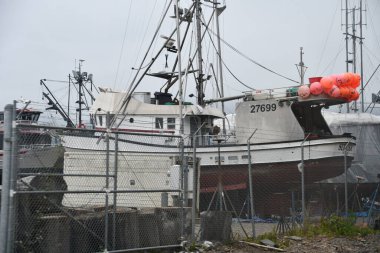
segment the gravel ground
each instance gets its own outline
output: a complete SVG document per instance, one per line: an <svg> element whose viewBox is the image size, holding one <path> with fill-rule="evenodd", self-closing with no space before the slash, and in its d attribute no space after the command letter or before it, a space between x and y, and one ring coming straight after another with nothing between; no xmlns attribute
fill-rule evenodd
<svg viewBox="0 0 380 253"><path fill-rule="evenodd" d="M365 237L345 238L334 238L318 237L311 239L307 239L303 238L302 241L290 241L290 246L284 250L285 252L300 253L321 253L319 252L328 253L380 253L380 234L375 235L370 235ZM249 253L247 252L258 253L267 252L271 250L265 250L257 248L241 243L236 242L230 245L217 245L211 250L205 251L211 253L222 252Z"/></svg>
<svg viewBox="0 0 380 253"><path fill-rule="evenodd" d="M380 253L380 234L372 235L364 237L341 237L335 238L321 237L317 237L310 239L304 238L300 241L289 240L289 246L285 249L285 252L300 253L321 253L319 252L328 253ZM212 249L200 251L203 252L217 253L221 252L246 253L250 252L254 253L271 252L276 252L278 251L260 249L243 243L235 242L235 243L224 245L216 243ZM243 222L240 224L237 222L232 222L232 228L233 238L236 242L245 238L245 231L250 237L252 234L252 224L248 222ZM278 223L256 223L255 226L256 236L273 231L276 227ZM199 228L197 225L197 232Z"/></svg>

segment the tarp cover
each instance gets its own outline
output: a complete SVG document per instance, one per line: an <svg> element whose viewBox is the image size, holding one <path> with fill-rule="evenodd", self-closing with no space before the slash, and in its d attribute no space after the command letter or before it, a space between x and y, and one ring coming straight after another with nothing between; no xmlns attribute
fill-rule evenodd
<svg viewBox="0 0 380 253"><path fill-rule="evenodd" d="M353 133L351 134L356 137L356 149L354 161L348 171L348 182L352 183L357 182L358 178L359 177L365 178L360 182L365 183L375 183L379 181L376 175L380 174L380 117L373 114L365 113L337 113L324 110L323 115L333 134ZM344 183L344 174L337 177L326 180L322 182L335 183Z"/></svg>

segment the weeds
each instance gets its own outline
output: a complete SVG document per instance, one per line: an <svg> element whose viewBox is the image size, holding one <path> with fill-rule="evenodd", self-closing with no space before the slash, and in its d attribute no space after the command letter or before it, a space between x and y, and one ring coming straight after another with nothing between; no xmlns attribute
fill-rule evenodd
<svg viewBox="0 0 380 253"><path fill-rule="evenodd" d="M343 236L349 237L360 236L365 236L376 233L376 231L370 228L364 227L359 227L355 225L355 217L342 217L334 215L328 218L321 218L320 224L316 225L312 224L306 224L304 228L300 228L294 229L290 231L285 235L290 236L295 236L311 238L318 236L336 237ZM285 248L290 245L290 241L284 237L279 237L274 230L271 232L260 235L254 239L252 238L248 238L247 241L258 243L264 239L268 239L272 241L276 244L281 248Z"/></svg>

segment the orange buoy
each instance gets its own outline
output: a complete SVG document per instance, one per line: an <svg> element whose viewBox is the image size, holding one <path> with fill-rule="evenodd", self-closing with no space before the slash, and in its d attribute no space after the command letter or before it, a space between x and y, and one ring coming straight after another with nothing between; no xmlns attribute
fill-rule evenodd
<svg viewBox="0 0 380 253"><path fill-rule="evenodd" d="M333 85L333 86L329 93L330 96L336 98L340 97L341 94L340 91L339 87L335 85Z"/></svg>
<svg viewBox="0 0 380 253"><path fill-rule="evenodd" d="M340 93L341 97L347 99L347 100L350 99L350 92L349 88L345 87L340 87Z"/></svg>
<svg viewBox="0 0 380 253"><path fill-rule="evenodd" d="M352 87L355 77L353 73L349 72L347 73L345 73L347 81L347 86Z"/></svg>
<svg viewBox="0 0 380 253"><path fill-rule="evenodd" d="M327 94L328 94L331 89L332 89L333 85L333 79L330 77L323 77L320 82L322 86L323 92Z"/></svg>
<svg viewBox="0 0 380 253"><path fill-rule="evenodd" d="M356 100L360 97L360 95L358 91L356 90L354 90L354 94L351 96L351 100L355 101Z"/></svg>
<svg viewBox="0 0 380 253"><path fill-rule="evenodd" d="M298 95L303 98L306 98L310 96L310 90L308 86L307 85L303 85L299 87L298 91Z"/></svg>
<svg viewBox="0 0 380 253"><path fill-rule="evenodd" d="M320 82L313 82L310 86L310 93L313 95L320 95L323 91L323 90L322 86Z"/></svg>
<svg viewBox="0 0 380 253"><path fill-rule="evenodd" d="M339 87L346 86L347 82L347 78L345 74L339 74L341 75L337 75L336 78L336 85Z"/></svg>
<svg viewBox="0 0 380 253"><path fill-rule="evenodd" d="M351 87L353 88L357 88L360 84L361 76L358 74L354 73L354 81L352 83Z"/></svg>

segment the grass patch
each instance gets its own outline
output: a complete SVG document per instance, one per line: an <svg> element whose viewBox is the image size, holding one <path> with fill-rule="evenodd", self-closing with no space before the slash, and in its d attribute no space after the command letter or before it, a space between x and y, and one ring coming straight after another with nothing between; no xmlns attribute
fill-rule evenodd
<svg viewBox="0 0 380 253"><path fill-rule="evenodd" d="M292 235L296 235L301 236L312 237L321 235L322 236L334 237L345 236L351 237L356 236L364 236L375 233L375 230L367 227L359 227L355 225L355 217L352 216L348 217L342 217L333 215L328 218L322 218L320 224L317 225L307 224L304 229L298 229L289 233Z"/></svg>
<svg viewBox="0 0 380 253"><path fill-rule="evenodd" d="M291 236L295 236L311 238L318 236L337 237L343 236L346 237L354 237L358 236L363 237L372 234L379 233L375 230L367 227L358 227L355 223L355 217L342 217L334 215L327 218L322 218L319 224L306 224L304 228L300 228L294 229L290 231L284 235ZM287 248L290 244L290 240L276 234L274 229L272 232L267 233L260 235L255 238L247 238L246 241L251 242L260 243L260 241L264 239L268 239L274 242L281 248Z"/></svg>

